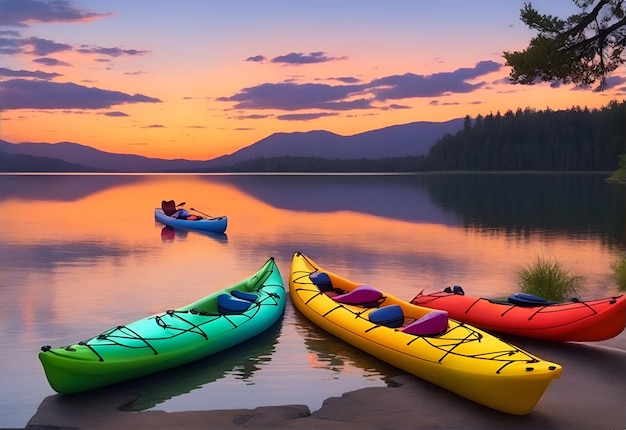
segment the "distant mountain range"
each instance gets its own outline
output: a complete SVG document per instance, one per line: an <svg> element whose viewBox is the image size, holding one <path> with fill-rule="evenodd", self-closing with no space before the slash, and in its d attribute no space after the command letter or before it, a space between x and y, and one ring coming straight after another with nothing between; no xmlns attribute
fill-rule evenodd
<svg viewBox="0 0 626 430"><path fill-rule="evenodd" d="M326 131L319 131L284 133L276 133L231 154L204 161L180 159L167 159L151 158L129 154L120 154L101 151L88 146L70 142L50 143L11 143L0 139L0 171L7 172L90 172L160 172L209 171L217 169L226 169L236 163L253 159L289 156L294 157L317 157L329 159L374 159L425 155L431 146L448 133L454 133L462 128L464 119L456 119L445 122L416 122L388 127L349 136L342 136Z"/></svg>

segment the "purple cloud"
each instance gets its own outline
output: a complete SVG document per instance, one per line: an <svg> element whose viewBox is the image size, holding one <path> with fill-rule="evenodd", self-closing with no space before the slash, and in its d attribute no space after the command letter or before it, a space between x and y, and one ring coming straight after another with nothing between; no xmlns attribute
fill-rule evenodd
<svg viewBox="0 0 626 430"><path fill-rule="evenodd" d="M372 99L356 99L358 100L341 101L321 103L317 105L317 109L322 109L340 111L359 109L372 109L373 107L371 104Z"/></svg>
<svg viewBox="0 0 626 430"><path fill-rule="evenodd" d="M396 104L394 104L393 103L388 106L381 108L383 110L396 110L409 109L413 109L409 106Z"/></svg>
<svg viewBox="0 0 626 430"><path fill-rule="evenodd" d="M257 114L254 114L250 115L243 115L235 116L234 118L239 120L250 119L256 120L257 119L264 119L272 117L274 115L269 114L263 115Z"/></svg>
<svg viewBox="0 0 626 430"><path fill-rule="evenodd" d="M4 37L0 32L0 54L10 55L25 54L40 56L47 56L51 54L68 51L72 51L84 54L90 54L103 55L111 57L130 56L141 56L149 53L151 51L134 49L124 49L117 47L110 48L104 47L82 45L77 48L69 44L55 42L51 40L34 37L24 38L19 38L19 32L3 32L7 34Z"/></svg>
<svg viewBox="0 0 626 430"><path fill-rule="evenodd" d="M160 103L158 99L139 94L131 95L116 91L112 91L91 87L86 87L72 83L58 83L43 81L34 81L22 79L0 82L0 98L4 110L19 109L98 109L109 108L115 105L135 103Z"/></svg>
<svg viewBox="0 0 626 430"><path fill-rule="evenodd" d="M360 79L353 77L336 77L334 78L330 78L328 79L334 80L347 84L355 84L362 81Z"/></svg>
<svg viewBox="0 0 626 430"><path fill-rule="evenodd" d="M129 115L123 112L119 111L113 111L109 112L103 113L104 116L115 117L128 117Z"/></svg>
<svg viewBox="0 0 626 430"><path fill-rule="evenodd" d="M70 64L53 58L47 57L42 57L44 58L40 58L33 60L36 63L41 64L45 66L70 66Z"/></svg>
<svg viewBox="0 0 626 430"><path fill-rule="evenodd" d="M74 6L69 1L63 0L0 0L0 25L6 26L25 27L32 23L67 22L83 22L92 20L111 15L92 12Z"/></svg>
<svg viewBox="0 0 626 430"><path fill-rule="evenodd" d="M374 88L372 90L376 96L376 100L383 101L394 99L402 99L416 97L428 97L439 96L450 92L459 93L466 93L476 89L480 88L481 84L470 84L462 80L454 79L450 76L443 76L446 74L441 74L428 76L416 75L412 73L405 73L407 74L391 76L379 79L372 82Z"/></svg>
<svg viewBox="0 0 626 430"><path fill-rule="evenodd" d="M492 61L482 61L472 68L461 68L451 72L446 72L429 75L418 75L411 73L400 75L394 75L376 79L368 83L341 85L333 85L318 83L299 84L294 82L268 83L243 89L229 97L219 97L217 101L232 102L235 109L272 109L288 111L307 110L314 109L340 111L356 109L375 109L374 102L423 97L431 97L457 93L468 93L485 86L484 82L472 84L466 81L498 70L503 66ZM392 103L388 108L398 109L403 107ZM362 96L357 99L353 98L358 95Z"/></svg>
<svg viewBox="0 0 626 430"><path fill-rule="evenodd" d="M596 92L599 92L605 90L611 89L612 88L616 88L620 85L626 82L626 78L621 76L614 75L609 77L605 80L603 87L598 86L597 88L592 91Z"/></svg>
<svg viewBox="0 0 626 430"><path fill-rule="evenodd" d="M5 55L14 55L22 52L24 43L23 44L23 40L12 37L15 36L11 34L10 37L0 36L0 54ZM2 33L8 34L8 32L4 32Z"/></svg>
<svg viewBox="0 0 626 430"><path fill-rule="evenodd" d="M31 37L23 40L23 45L27 45L32 47L32 53L39 56L45 56L50 54L55 53L72 50L72 46L68 44L58 43L51 40L38 38L34 37Z"/></svg>
<svg viewBox="0 0 626 430"><path fill-rule="evenodd" d="M323 63L345 59L348 57L343 57L339 58L335 57L330 57L326 56L324 52L312 52L308 54L298 53L293 52L288 54L276 57L271 60L272 63L295 64L295 65L308 64Z"/></svg>
<svg viewBox="0 0 626 430"><path fill-rule="evenodd" d="M239 93L229 97L221 97L216 100L221 101L235 102L235 109L275 109L291 111L296 110L315 108L323 104L336 103L343 100L348 95L359 90L357 86L332 86L325 84L311 84L280 83L276 84L267 83L257 86L243 89Z"/></svg>
<svg viewBox="0 0 626 430"><path fill-rule="evenodd" d="M73 49L70 45L55 42L51 40L33 37L27 38L3 37L0 40L0 52L4 54L13 55L21 53L43 56ZM32 49L29 51L25 50L28 46Z"/></svg>
<svg viewBox="0 0 626 430"><path fill-rule="evenodd" d="M257 55L255 56L249 57L244 61L251 62L263 62L268 59L262 55Z"/></svg>
<svg viewBox="0 0 626 430"><path fill-rule="evenodd" d="M35 71L17 70L13 70L5 68L0 68L0 76L15 78L32 78L46 80L54 79L54 78L62 76L61 74L57 73L49 73L41 71Z"/></svg>
<svg viewBox="0 0 626 430"><path fill-rule="evenodd" d="M431 106L456 106L461 104L458 102L441 102L437 100L433 100L428 104Z"/></svg>
<svg viewBox="0 0 626 430"><path fill-rule="evenodd" d="M336 113L303 113L301 114L290 114L280 115L276 117L278 120L289 121L306 121L318 119L323 117L336 116Z"/></svg>
<svg viewBox="0 0 626 430"><path fill-rule="evenodd" d="M493 61L484 61L479 63L473 68L462 68L452 72L444 72L426 76L409 73L402 75L396 75L383 78L372 81L372 85L380 88L373 89L377 100L382 101L393 99L400 99L416 97L430 97L439 96L451 93L467 93L483 87L486 83L471 84L465 81L469 79L474 79L485 74L497 71L503 66Z"/></svg>
<svg viewBox="0 0 626 430"><path fill-rule="evenodd" d="M83 54L95 54L104 55L112 57L118 57L124 55L133 56L137 55L141 56L149 53L150 52L145 50L129 49L123 49L116 47L112 48L100 47L91 47L86 45L82 45L77 51Z"/></svg>

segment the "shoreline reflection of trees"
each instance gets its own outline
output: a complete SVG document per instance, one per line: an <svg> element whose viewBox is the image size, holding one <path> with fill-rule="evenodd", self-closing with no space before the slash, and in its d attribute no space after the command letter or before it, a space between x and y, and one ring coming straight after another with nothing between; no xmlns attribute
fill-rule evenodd
<svg viewBox="0 0 626 430"><path fill-rule="evenodd" d="M146 181L150 178L139 175L84 175L69 174L65 175L8 175L0 177L0 181L3 185L1 199L15 198L27 200L50 201L70 202L82 199L99 192L118 187Z"/></svg>
<svg viewBox="0 0 626 430"><path fill-rule="evenodd" d="M441 173L388 175L199 175L197 180L228 184L276 208L321 213L347 210L404 221L456 225L485 230L501 230L509 234L524 236L533 231L561 234L597 236L604 242L618 245L626 243L626 193L623 186L607 183L603 173ZM75 175L62 176L2 176L3 192L0 199L15 198L46 201L73 201L104 190L141 181L150 181L151 176L86 175L77 180Z"/></svg>
<svg viewBox="0 0 626 430"><path fill-rule="evenodd" d="M547 233L597 237L609 244L626 244L626 193L623 186L607 183L605 174L591 173L441 173L435 174L400 175L251 175L202 177L206 180L228 183L274 207L284 209L320 213L347 210L411 222L433 222L445 225L460 225L481 230L501 230L509 234L525 236L534 231Z"/></svg>
<svg viewBox="0 0 626 430"><path fill-rule="evenodd" d="M465 226L478 229L503 230L509 234L525 236L534 231L546 233L596 237L609 244L625 244L626 193L623 187L605 182L603 175L585 174L536 174L501 174L497 175L453 174L433 177L429 187L429 194L436 203L442 207L452 210L460 216Z"/></svg>

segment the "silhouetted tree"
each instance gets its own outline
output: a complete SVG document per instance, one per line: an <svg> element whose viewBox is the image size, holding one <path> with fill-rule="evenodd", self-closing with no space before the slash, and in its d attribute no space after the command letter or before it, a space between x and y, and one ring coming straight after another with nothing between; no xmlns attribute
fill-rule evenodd
<svg viewBox="0 0 626 430"><path fill-rule="evenodd" d="M546 171L610 171L618 168L618 157L626 151L626 102L611 101L605 108L590 110L586 108L574 107L568 110L554 111L550 110L538 111L532 109L508 111L504 114L490 114L474 122L473 126L445 136L430 148L424 164L425 169L448 170L519 171L523 170Z"/></svg>
<svg viewBox="0 0 626 430"><path fill-rule="evenodd" d="M625 63L624 51L626 42L626 21L624 0L574 0L575 4L581 9L581 13L563 19L549 15L543 15L533 8L531 3L525 3L520 15L521 20L530 28L538 31L538 35L531 40L528 47L523 51L503 52L507 65L511 67L510 79L513 83L532 84L538 81L571 83L586 86L600 80L600 89L604 88L607 77L621 65Z"/></svg>

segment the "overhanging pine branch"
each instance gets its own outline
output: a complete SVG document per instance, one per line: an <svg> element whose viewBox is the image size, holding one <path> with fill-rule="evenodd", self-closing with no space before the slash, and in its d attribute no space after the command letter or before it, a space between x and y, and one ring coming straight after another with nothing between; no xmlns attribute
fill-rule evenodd
<svg viewBox="0 0 626 430"><path fill-rule="evenodd" d="M610 0L600 0L600 1L589 14L585 15L582 20L569 30L561 35L566 38L574 34L584 31L587 27L590 24L596 19L601 10Z"/></svg>
<svg viewBox="0 0 626 430"><path fill-rule="evenodd" d="M609 27L599 30L597 34L587 39L581 41L569 46L564 50L568 51L578 49L582 45L590 44L601 38L606 38L607 35L613 32L621 27L626 26L626 17L620 20ZM622 38L622 43L625 38Z"/></svg>

